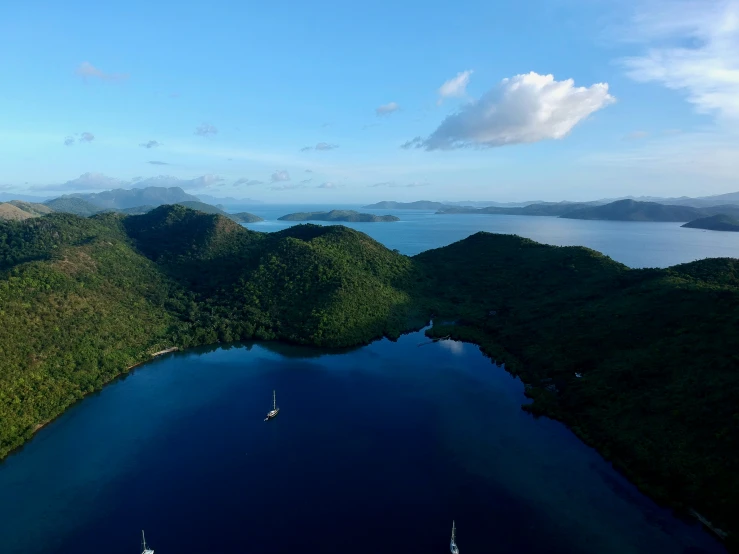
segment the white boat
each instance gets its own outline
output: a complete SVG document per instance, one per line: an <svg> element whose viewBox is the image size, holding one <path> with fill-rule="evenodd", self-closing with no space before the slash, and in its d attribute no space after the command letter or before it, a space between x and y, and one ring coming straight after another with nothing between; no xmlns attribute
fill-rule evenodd
<svg viewBox="0 0 739 554"><path fill-rule="evenodd" d="M452 533L451 538L450 546L450 550L452 554L459 554L459 550L457 546L455 541L456 539L456 531L455 522L453 521Z"/></svg>
<svg viewBox="0 0 739 554"><path fill-rule="evenodd" d="M145 540L144 532L142 529L142 537L143 549L142 554L154 554L154 550L147 547Z"/></svg>
<svg viewBox="0 0 739 554"><path fill-rule="evenodd" d="M269 412L268 413L264 420L265 421L267 421L277 416L279 412L279 408L276 405L276 398L275 391L273 391L273 409Z"/></svg>

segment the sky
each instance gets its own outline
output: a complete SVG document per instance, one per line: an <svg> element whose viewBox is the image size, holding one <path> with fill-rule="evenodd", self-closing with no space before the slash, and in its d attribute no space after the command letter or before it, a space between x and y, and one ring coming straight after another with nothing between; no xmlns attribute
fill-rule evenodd
<svg viewBox="0 0 739 554"><path fill-rule="evenodd" d="M6 3L0 18L0 192L46 196L157 184L184 187L188 192L277 203L347 203L386 200L586 200L627 196L699 196L739 191L739 0L463 0L453 3L372 1L252 2L35 1Z"/></svg>

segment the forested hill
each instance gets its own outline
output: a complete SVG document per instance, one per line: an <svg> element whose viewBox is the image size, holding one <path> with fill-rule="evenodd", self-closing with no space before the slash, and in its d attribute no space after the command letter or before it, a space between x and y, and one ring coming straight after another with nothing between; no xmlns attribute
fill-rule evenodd
<svg viewBox="0 0 739 554"><path fill-rule="evenodd" d="M399 221L398 217L390 215L379 215L360 213L353 210L330 210L332 211L310 212L300 212L288 214L280 217L279 220L288 221L320 221L343 222L390 222Z"/></svg>
<svg viewBox="0 0 739 554"><path fill-rule="evenodd" d="M689 222L681 226L683 227L719 231L728 231L739 232L739 218L722 214L718 214L713 216L700 218Z"/></svg>
<svg viewBox="0 0 739 554"><path fill-rule="evenodd" d="M726 532L739 532L733 513L739 513L739 357L739 260L711 259L662 270L632 270L586 248L547 246L514 236L479 233L445 248L428 251L412 258L392 252L366 235L341 226L298 225L276 233L252 232L222 215L199 213L181 206L162 206L142 215L98 214L87 219L65 213L0 223L0 458L29 438L35 429L87 394L161 349L254 338L275 339L333 347L363 344L384 335L394 337L429 320L457 322L452 325L437 324L430 333L473 341L523 379L534 402L526 409L563 420L654 497L696 510Z"/></svg>

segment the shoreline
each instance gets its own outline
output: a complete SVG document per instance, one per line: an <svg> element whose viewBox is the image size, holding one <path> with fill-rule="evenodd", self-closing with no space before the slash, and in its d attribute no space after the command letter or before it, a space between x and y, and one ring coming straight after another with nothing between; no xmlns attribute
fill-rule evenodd
<svg viewBox="0 0 739 554"><path fill-rule="evenodd" d="M99 392L109 384L115 380L120 378L124 375L127 375L129 371L137 367L145 364L165 354L180 351L180 347L172 347L156 352L150 355L149 359L137 363L127 367L119 373L103 383L100 389L86 394L81 398L66 408L60 413L54 417L38 424L33 428L31 438L27 440L16 448L10 451L4 456L0 458L0 466L4 460L24 447L33 437L36 433L60 417L76 404L82 401L94 393Z"/></svg>
<svg viewBox="0 0 739 554"><path fill-rule="evenodd" d="M561 423L584 444L594 449L616 471L622 475L643 494L659 505L670 509L679 517L679 512L690 517L725 546L731 534L715 526L712 522L692 508L683 508L678 499L661 498L654 495L639 482L630 475L626 468L606 455L599 446L580 433L566 420L546 411L540 413L525 409L533 403L522 404L521 409L528 412L534 417L542 416ZM438 337L434 336L434 322L432 318L425 324L400 333L403 335L420 332L432 340L428 343L420 343L418 347L445 339L472 344L478 347L484 356L490 359L491 364L498 366L502 365L504 370L523 384L528 391L535 386L525 381L520 372L516 370L517 360L506 361L502 350L497 357L494 351L485 347L482 342L463 338L453 332L443 331L445 335ZM61 416L70 408L90 395L99 392L109 384L117 379L128 375L129 371L170 353L211 346L223 346L220 342L205 344L190 347L183 350L176 346L154 352L146 359L129 366L103 384L100 389L87 394L66 408L54 418L36 425L30 438L0 459L0 466L6 458L19 451L31 440L36 433ZM399 337L381 336L365 342L357 346L365 346L372 342L386 338L395 341ZM301 346L311 346L278 339L277 341L285 344ZM439 327L449 327L449 323L442 323ZM321 347L330 350L336 350L330 347ZM533 400L527 391L526 397ZM458 327L453 323L451 327ZM257 342L265 342L258 339Z"/></svg>

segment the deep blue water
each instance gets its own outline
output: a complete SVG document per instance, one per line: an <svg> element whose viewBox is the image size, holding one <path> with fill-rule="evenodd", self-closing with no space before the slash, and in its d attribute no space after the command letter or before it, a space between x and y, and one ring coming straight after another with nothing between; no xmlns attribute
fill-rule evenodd
<svg viewBox="0 0 739 554"><path fill-rule="evenodd" d="M365 210L361 206L339 205L254 205L230 209L230 211L247 211L263 217L266 221L247 225L251 229L262 231L274 231L288 227L297 223L277 221L278 217L292 212L337 209L352 209L369 213L397 215L402 221L390 223L344 223L348 226L364 232L391 249L398 249L402 254L413 255L429 249L445 246L480 231L515 234L544 243L560 246L587 246L631 267L664 267L710 257L739 257L739 233L708 231L681 227L681 223L590 221L562 219L554 217L494 215L437 215L430 211L390 210Z"/></svg>
<svg viewBox="0 0 739 554"><path fill-rule="evenodd" d="M76 405L0 466L0 553L5 554L138 553L141 528L157 554L381 553L447 553L452 518L458 523L458 544L462 553L633 554L724 553L716 541L696 524L681 521L646 498L561 424L544 418L535 419L519 408L525 400L521 383L483 357L475 346L450 341L422 346L423 333L413 333L393 343L385 339L359 349L337 353L266 343L175 353L149 363ZM275 388L281 412L273 422L262 422Z"/></svg>

